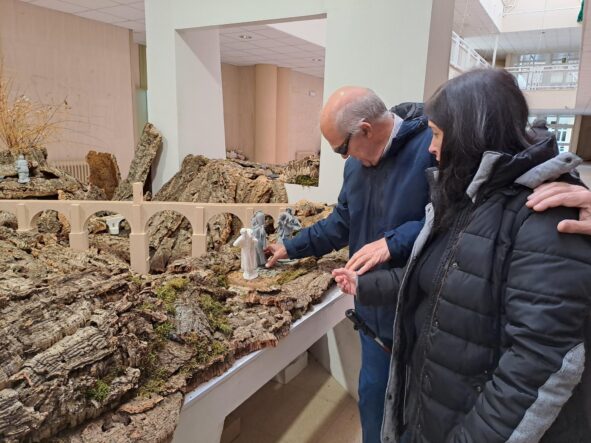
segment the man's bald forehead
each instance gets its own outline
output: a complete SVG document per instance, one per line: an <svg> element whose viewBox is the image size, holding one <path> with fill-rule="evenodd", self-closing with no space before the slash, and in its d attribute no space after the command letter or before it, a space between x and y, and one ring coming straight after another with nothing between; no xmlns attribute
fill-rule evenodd
<svg viewBox="0 0 591 443"><path fill-rule="evenodd" d="M329 98L323 108L321 115L321 126L331 125L333 122L337 114L343 107L368 94L372 93L371 89L365 87L355 86L343 86L334 91Z"/></svg>
<svg viewBox="0 0 591 443"><path fill-rule="evenodd" d="M328 102L333 101L347 103L356 99L362 96L367 95L372 92L369 88L356 86L345 86L337 89L329 98Z"/></svg>

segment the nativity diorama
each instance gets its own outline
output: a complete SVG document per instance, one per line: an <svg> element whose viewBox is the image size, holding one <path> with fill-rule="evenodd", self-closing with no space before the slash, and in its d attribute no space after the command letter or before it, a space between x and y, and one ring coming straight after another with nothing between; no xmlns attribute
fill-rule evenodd
<svg viewBox="0 0 591 443"><path fill-rule="evenodd" d="M170 441L178 421L185 394L200 384L227 371L239 357L275 344L290 331L291 325L321 299L333 284L331 270L344 264L346 252L333 253L321 259L284 260L272 268L265 268L265 245L284 241L330 213L330 206L303 201L288 205L284 177L298 175L298 164L283 166L257 164L243 159L211 160L199 155L186 156L179 171L157 193L143 192L142 202L226 204L228 210L208 218L202 254L193 257L192 241L196 238L188 219L175 211L161 211L150 217L145 226L147 258L145 274L136 272L131 264L132 222L116 212L116 202L133 201L133 183L148 189L149 171L162 145L162 136L154 126L146 123L126 180L121 180L112 154L89 153L90 182L84 183L49 162L46 143L55 109L39 109L25 102L11 101L2 82L0 93L0 201L19 201L16 213L0 210L0 442L87 442ZM70 241L76 238L73 219L50 208L53 201L103 202L106 209L78 222L84 228L85 250L75 250ZM248 223L232 214L231 206L246 203L259 205ZM45 208L32 216L30 226L21 223L28 204L41 201ZM276 218L264 212L264 205L274 203L286 208ZM109 186L96 177L112 176Z"/></svg>

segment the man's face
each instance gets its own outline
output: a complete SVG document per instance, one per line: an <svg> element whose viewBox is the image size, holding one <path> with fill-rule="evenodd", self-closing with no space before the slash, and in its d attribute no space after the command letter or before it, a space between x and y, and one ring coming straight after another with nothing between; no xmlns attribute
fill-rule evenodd
<svg viewBox="0 0 591 443"><path fill-rule="evenodd" d="M364 122L361 125L358 131L354 133L344 134L324 134L334 152L340 155L345 159L350 156L355 158L361 162L364 166L375 166L380 159L373 155L373 150L371 146L370 139L371 126Z"/></svg>

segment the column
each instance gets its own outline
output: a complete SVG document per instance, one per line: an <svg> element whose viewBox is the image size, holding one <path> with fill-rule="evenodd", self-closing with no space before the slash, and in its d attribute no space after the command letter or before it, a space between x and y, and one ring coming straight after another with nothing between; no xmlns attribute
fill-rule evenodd
<svg viewBox="0 0 591 443"><path fill-rule="evenodd" d="M72 204L69 213L69 219L71 227L71 231L69 235L70 248L77 251L83 251L88 250L89 246L88 233L84 225L83 214L82 210L79 204Z"/></svg>
<svg viewBox="0 0 591 443"><path fill-rule="evenodd" d="M449 76L449 67L451 51L451 39L453 26L454 6L454 0L438 0L433 2L430 17L430 27L428 31L428 38L427 61L425 68L425 78L423 100L428 100L441 84L448 80Z"/></svg>
<svg viewBox="0 0 591 443"><path fill-rule="evenodd" d="M280 164L284 164L293 159L293 155L290 151L289 138L289 115L290 91L291 69L287 68L279 67L277 73L277 93L276 116L276 162Z"/></svg>
<svg viewBox="0 0 591 443"><path fill-rule="evenodd" d="M277 100L277 66L266 64L259 64L255 66L255 161L263 163L276 163L276 132L277 116L276 112Z"/></svg>

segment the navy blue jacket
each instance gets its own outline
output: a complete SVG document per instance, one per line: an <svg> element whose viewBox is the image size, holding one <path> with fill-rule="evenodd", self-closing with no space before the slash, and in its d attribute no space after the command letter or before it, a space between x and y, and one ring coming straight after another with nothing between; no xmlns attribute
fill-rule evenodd
<svg viewBox="0 0 591 443"><path fill-rule="evenodd" d="M425 118L421 117L411 120L405 120L386 154L375 167L365 167L357 159L349 157L345 164L343 183L337 205L328 217L301 231L296 237L284 242L289 258L300 258L310 256L318 257L348 245L351 256L364 245L385 237L392 257L390 263L382 264L382 268L404 266L409 256L414 242L423 224L424 211L428 200L428 187L425 170L435 164L434 158L428 151L432 135ZM371 329L383 339L392 340L394 306L369 306L357 305L356 309Z"/></svg>

